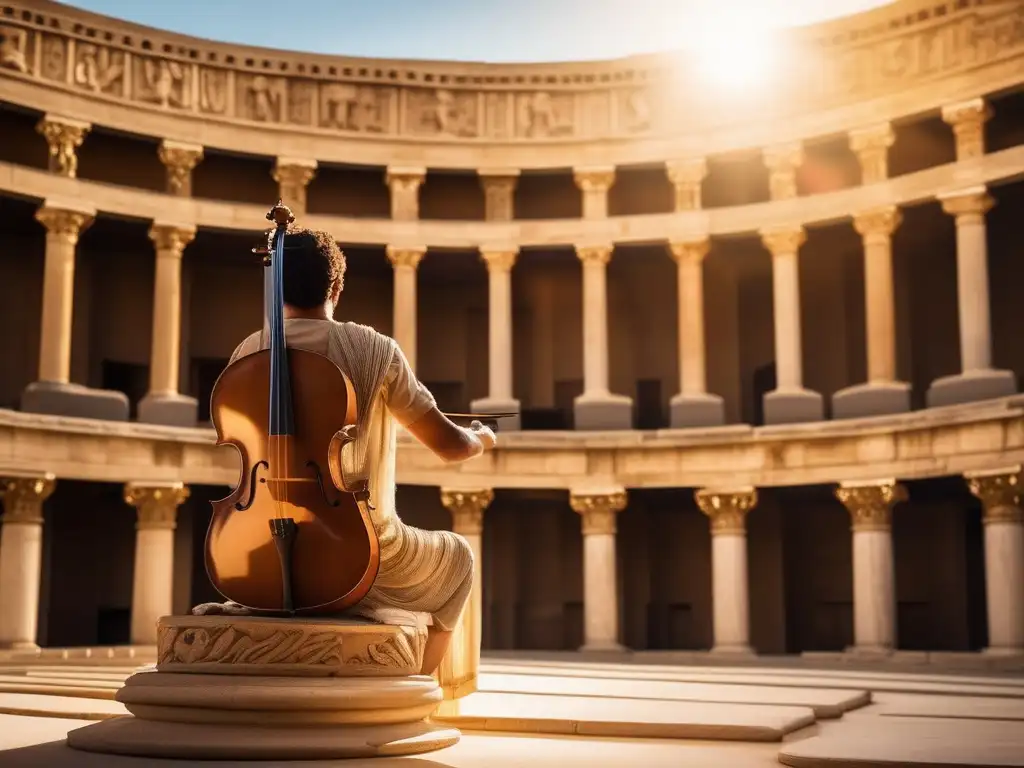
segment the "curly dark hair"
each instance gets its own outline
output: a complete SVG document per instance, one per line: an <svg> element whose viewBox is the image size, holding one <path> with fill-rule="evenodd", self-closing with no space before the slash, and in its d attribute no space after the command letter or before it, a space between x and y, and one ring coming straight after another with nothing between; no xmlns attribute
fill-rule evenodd
<svg viewBox="0 0 1024 768"><path fill-rule="evenodd" d="M346 266L345 256L331 235L327 232L296 228L288 231L285 236L285 256L283 266L283 298L285 303L301 309L311 309L321 305L330 298L335 286L343 289Z"/></svg>

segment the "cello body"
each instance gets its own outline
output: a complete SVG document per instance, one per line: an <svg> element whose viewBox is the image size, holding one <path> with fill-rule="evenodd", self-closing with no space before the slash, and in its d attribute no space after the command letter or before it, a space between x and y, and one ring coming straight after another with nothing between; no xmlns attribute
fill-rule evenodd
<svg viewBox="0 0 1024 768"><path fill-rule="evenodd" d="M361 601L373 584L379 567L379 546L364 488L349 490L334 478L343 478L338 459L341 449L351 438L357 420L356 397L351 382L333 361L322 355L302 349L285 349L281 306L271 324L271 347L238 359L220 374L211 398L211 418L218 434L217 446L234 446L241 459L239 484L229 496L213 502L213 512L205 544L205 566L212 584L224 598L256 611L290 614L334 613ZM279 236L274 258L280 258L284 250ZM278 235L285 229L278 214ZM283 208L279 203L267 217Z"/></svg>

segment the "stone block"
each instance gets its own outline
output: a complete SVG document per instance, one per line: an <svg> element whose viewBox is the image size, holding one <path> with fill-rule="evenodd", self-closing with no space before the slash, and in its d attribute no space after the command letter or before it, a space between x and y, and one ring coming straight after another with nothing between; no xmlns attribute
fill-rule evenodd
<svg viewBox="0 0 1024 768"><path fill-rule="evenodd" d="M774 390L765 394L763 403L764 407L764 420L766 425L775 425L814 422L824 420L824 407L822 394L806 389L799 390Z"/></svg>
<svg viewBox="0 0 1024 768"><path fill-rule="evenodd" d="M976 402L1010 396L1017 393L1016 377L1012 371L992 369L965 373L939 378L932 383L926 393L926 407L939 407Z"/></svg>
<svg viewBox="0 0 1024 768"><path fill-rule="evenodd" d="M138 403L138 421L147 423L178 427L196 427L198 423L198 401L194 398L176 393L170 394L148 394Z"/></svg>
<svg viewBox="0 0 1024 768"><path fill-rule="evenodd" d="M633 429L633 402L631 398L613 394L589 395L583 394L574 400L574 428L578 431L598 431L629 430Z"/></svg>
<svg viewBox="0 0 1024 768"><path fill-rule="evenodd" d="M32 383L23 391L21 399L21 409L26 412L53 415L116 421L128 421L130 409L127 396L120 391L93 389L76 384L38 381Z"/></svg>
<svg viewBox="0 0 1024 768"><path fill-rule="evenodd" d="M721 397L710 393L686 394L681 393L674 396L670 401L670 425L672 429L713 427L723 425L725 421L724 412L724 402Z"/></svg>
<svg viewBox="0 0 1024 768"><path fill-rule="evenodd" d="M859 384L837 391L832 398L832 419L851 419L910 412L910 385L903 382L884 382Z"/></svg>

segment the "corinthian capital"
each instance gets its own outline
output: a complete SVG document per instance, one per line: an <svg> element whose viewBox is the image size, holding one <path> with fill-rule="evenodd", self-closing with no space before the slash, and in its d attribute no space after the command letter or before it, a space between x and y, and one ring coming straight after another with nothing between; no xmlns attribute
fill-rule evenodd
<svg viewBox="0 0 1024 768"><path fill-rule="evenodd" d="M995 202L985 187L981 186L963 190L940 194L938 197L943 209L947 214L955 216L958 222L984 217L987 213L994 206Z"/></svg>
<svg viewBox="0 0 1024 768"><path fill-rule="evenodd" d="M796 172L803 161L804 154L802 143L795 142L767 148L763 150L763 160L769 171L770 199L775 200L791 199L797 197L796 178Z"/></svg>
<svg viewBox="0 0 1024 768"><path fill-rule="evenodd" d="M513 267L517 258L518 250L515 246L499 248L487 247L481 247L481 258L487 266L489 272L509 272Z"/></svg>
<svg viewBox="0 0 1024 768"><path fill-rule="evenodd" d="M942 110L942 119L952 127L956 141L958 159L963 160L981 156L985 153L984 130L984 125L992 116L992 110L982 98L977 98L971 100L945 106Z"/></svg>
<svg viewBox="0 0 1024 768"><path fill-rule="evenodd" d="M93 215L84 211L72 210L47 204L36 211L35 218L47 228L48 235L62 238L72 245L76 244L80 235L93 221Z"/></svg>
<svg viewBox="0 0 1024 768"><path fill-rule="evenodd" d="M613 246L609 244L590 244L588 245L576 245L575 248L577 256L584 265L596 264L607 265L612 256L613 250Z"/></svg>
<svg viewBox="0 0 1024 768"><path fill-rule="evenodd" d="M758 497L756 489L749 487L730 490L701 489L695 492L694 498L700 510L709 518L712 535L731 534L745 534L745 516L757 505Z"/></svg>
<svg viewBox="0 0 1024 768"><path fill-rule="evenodd" d="M980 472L965 473L965 479L971 493L982 501L984 511L983 523L1024 523L1024 515L1021 508L1021 467L1018 466Z"/></svg>
<svg viewBox="0 0 1024 768"><path fill-rule="evenodd" d="M776 229L762 230L760 234L763 243L773 257L785 256L798 253L799 249L806 241L806 232L800 225L793 227L785 227Z"/></svg>
<svg viewBox="0 0 1024 768"><path fill-rule="evenodd" d="M149 231L149 236L152 241L159 256L180 259L184 249L194 238L196 231L195 226L186 226L154 222Z"/></svg>
<svg viewBox="0 0 1024 768"><path fill-rule="evenodd" d="M403 268L416 269L426 252L426 247L402 247L389 245L386 249L386 254L388 259L394 268Z"/></svg>
<svg viewBox="0 0 1024 768"><path fill-rule="evenodd" d="M77 158L76 149L80 146L91 127L90 123L54 115L47 114L38 122L36 129L47 141L49 156L49 170L54 173L74 179L77 174Z"/></svg>
<svg viewBox="0 0 1024 768"><path fill-rule="evenodd" d="M627 500L627 494L623 489L609 492L570 492L570 505L573 510L582 517L582 532L584 536L595 534L614 534L616 530L616 515L626 508Z"/></svg>
<svg viewBox="0 0 1024 768"><path fill-rule="evenodd" d="M441 503L448 509L452 516L454 532L463 535L481 535L483 528L483 518L485 510L493 500L494 494L492 489L462 490L454 490L441 488Z"/></svg>
<svg viewBox="0 0 1024 768"><path fill-rule="evenodd" d="M513 219L514 203L514 193L520 172L513 169L480 169L478 172L485 196L485 219L489 221L509 221Z"/></svg>
<svg viewBox="0 0 1024 768"><path fill-rule="evenodd" d="M173 195L187 197L191 196L191 180L193 168L204 158L204 148L200 145L178 142L165 139L158 148L158 157L165 166L167 175L167 193Z"/></svg>
<svg viewBox="0 0 1024 768"><path fill-rule="evenodd" d="M670 252L673 258L678 264L693 263L701 263L709 252L711 243L709 237L705 236L697 239L673 242L669 243Z"/></svg>
<svg viewBox="0 0 1024 768"><path fill-rule="evenodd" d="M272 175L279 186L279 193L282 201L294 211L301 213L306 212L307 192L307 186L314 177L318 165L317 160L277 157Z"/></svg>
<svg viewBox="0 0 1024 768"><path fill-rule="evenodd" d="M607 192L614 183L616 172L614 166L602 166L598 167L580 167L574 168L574 181L580 190L587 193Z"/></svg>
<svg viewBox="0 0 1024 768"><path fill-rule="evenodd" d="M852 518L852 527L853 531L890 530L892 509L898 503L907 500L907 492L905 487L894 479L886 479L871 481L857 481L840 484L835 491L836 498L845 506Z"/></svg>
<svg viewBox="0 0 1024 768"><path fill-rule="evenodd" d="M705 158L692 158L683 160L671 161L666 162L667 175L675 190L675 211L696 210L701 209L701 187L703 180L707 174L707 164Z"/></svg>
<svg viewBox="0 0 1024 768"><path fill-rule="evenodd" d="M153 529L173 529L176 524L177 508L189 498L190 492L182 483L158 484L153 485L129 483L124 486L124 501L137 510L138 521L136 526L138 530Z"/></svg>
<svg viewBox="0 0 1024 768"><path fill-rule="evenodd" d="M862 171L862 183L867 184L883 181L888 177L888 149L894 144L895 136L891 123L887 122L849 132L850 149L858 156Z"/></svg>
<svg viewBox="0 0 1024 768"><path fill-rule="evenodd" d="M853 220L855 229L864 239L890 238L902 221L902 217L898 208L894 206L889 206L863 212L855 215Z"/></svg>
<svg viewBox="0 0 1024 768"><path fill-rule="evenodd" d="M37 477L18 477L0 478L0 496L3 502L3 524L39 524L43 522L42 504L52 493L55 487L55 480L53 474L45 474Z"/></svg>

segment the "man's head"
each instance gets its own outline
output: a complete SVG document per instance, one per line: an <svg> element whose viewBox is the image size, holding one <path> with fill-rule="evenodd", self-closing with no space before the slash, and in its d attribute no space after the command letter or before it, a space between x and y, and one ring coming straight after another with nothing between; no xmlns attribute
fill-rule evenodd
<svg viewBox="0 0 1024 768"><path fill-rule="evenodd" d="M315 309L330 303L328 314L332 314L343 287L346 268L345 257L330 234L326 232L303 229L288 230L285 239L285 256L283 266L283 296L285 304L301 310Z"/></svg>

